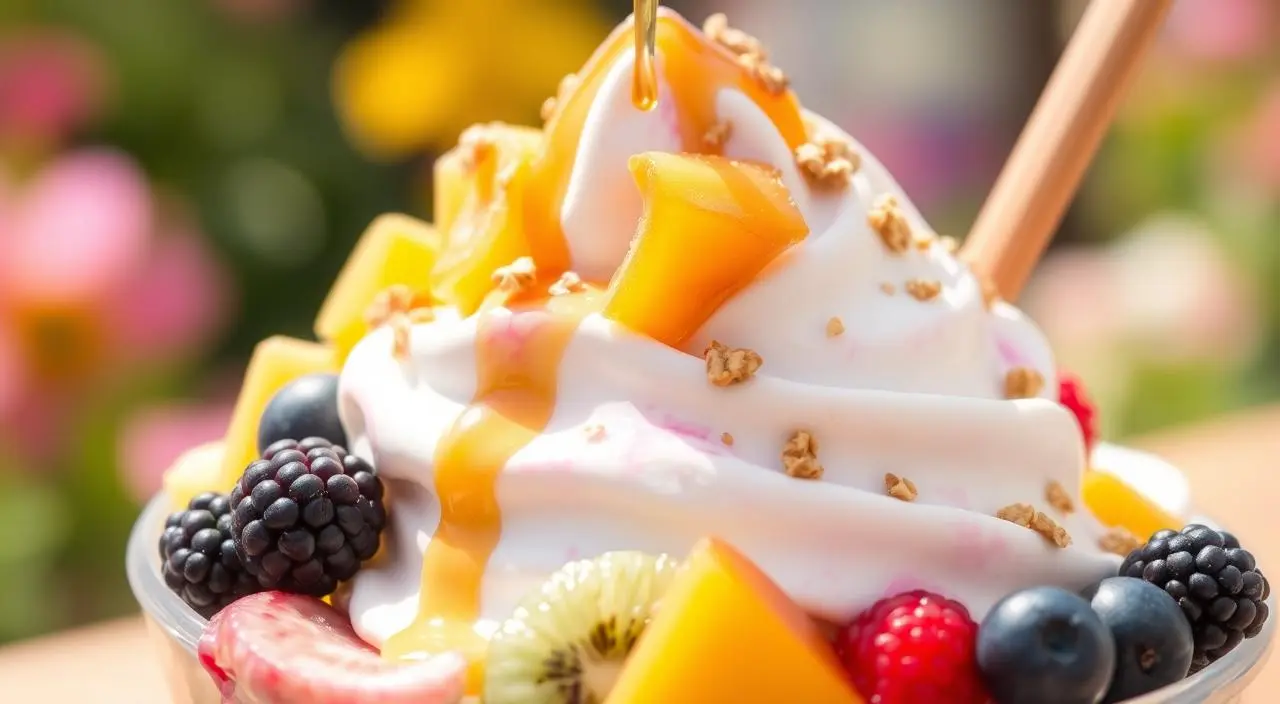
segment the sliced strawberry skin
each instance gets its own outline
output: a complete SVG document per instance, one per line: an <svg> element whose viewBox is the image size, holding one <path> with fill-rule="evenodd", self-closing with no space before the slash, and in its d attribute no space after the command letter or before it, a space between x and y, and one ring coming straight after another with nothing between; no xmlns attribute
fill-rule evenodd
<svg viewBox="0 0 1280 704"><path fill-rule="evenodd" d="M446 653L421 662L396 662L383 659L377 651L359 638L345 615L318 599L279 592L265 592L240 599L213 617L206 627L198 648L200 662L218 686L224 700L265 704L369 704L453 704L460 701L464 693L467 662L457 653Z"/></svg>
<svg viewBox="0 0 1280 704"><path fill-rule="evenodd" d="M1091 451L1096 442L1098 434L1098 423L1096 407L1088 395L1083 383L1079 377L1066 371L1059 371L1059 401L1074 414L1081 429L1087 451Z"/></svg>

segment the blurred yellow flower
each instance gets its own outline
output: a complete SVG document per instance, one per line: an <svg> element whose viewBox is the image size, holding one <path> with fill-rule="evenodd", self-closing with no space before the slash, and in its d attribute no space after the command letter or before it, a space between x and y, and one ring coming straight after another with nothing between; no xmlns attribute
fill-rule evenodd
<svg viewBox="0 0 1280 704"><path fill-rule="evenodd" d="M480 120L523 122L535 119L542 100L553 93L561 77L581 66L608 28L588 0L399 0L385 20L345 46L334 68L334 93L339 113L350 138L366 153L379 158L397 158L421 149L451 144L465 127Z"/></svg>

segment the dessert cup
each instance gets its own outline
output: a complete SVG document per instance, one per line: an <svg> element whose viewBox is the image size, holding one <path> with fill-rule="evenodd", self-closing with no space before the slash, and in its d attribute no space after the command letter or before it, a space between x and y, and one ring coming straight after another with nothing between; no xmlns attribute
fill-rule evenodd
<svg viewBox="0 0 1280 704"><path fill-rule="evenodd" d="M161 492L147 504L133 528L126 553L126 569L131 588L142 609L154 651L162 667L174 704L221 704L224 699L198 661L196 649L205 622L166 587L160 575L156 544L171 506L169 498ZM1276 626L1276 619L1270 619L1257 637L1246 640L1233 651L1200 673L1150 694L1130 700L1130 704L1228 704L1239 701L1242 692L1260 672L1270 652ZM1146 463L1148 471L1128 472L1123 467L1113 470L1130 479L1167 479L1159 469L1168 465L1150 455L1125 448L1110 446L1101 453L1109 457L1136 459ZM1275 609L1276 595L1268 600L1269 608ZM1145 494L1149 486L1140 485Z"/></svg>

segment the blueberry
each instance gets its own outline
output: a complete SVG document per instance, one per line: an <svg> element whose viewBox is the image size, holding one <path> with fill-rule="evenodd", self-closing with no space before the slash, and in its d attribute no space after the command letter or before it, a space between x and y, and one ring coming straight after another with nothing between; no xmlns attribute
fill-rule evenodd
<svg viewBox="0 0 1280 704"><path fill-rule="evenodd" d="M1120 701L1146 693L1185 678L1190 668L1194 652L1193 633L1177 602L1164 590L1143 580L1126 577L1112 577L1104 580L1085 592L1095 612L1111 631L1114 639L1117 662L1113 681L1104 701L1113 702ZM1235 602L1229 599L1223 600L1234 612Z"/></svg>
<svg viewBox="0 0 1280 704"><path fill-rule="evenodd" d="M1095 704L1101 700L1110 685L1115 664L1115 644L1111 633L1082 597L1057 587L1035 587L1007 596L994 606L980 625L976 646L978 663L988 690L998 704Z"/></svg>
<svg viewBox="0 0 1280 704"><path fill-rule="evenodd" d="M346 446L346 436L339 419L337 406L338 378L336 374L312 374L303 376L291 382L278 391L267 405L259 422L258 449L262 452L275 443L284 439L300 440L311 437L324 438L337 445Z"/></svg>

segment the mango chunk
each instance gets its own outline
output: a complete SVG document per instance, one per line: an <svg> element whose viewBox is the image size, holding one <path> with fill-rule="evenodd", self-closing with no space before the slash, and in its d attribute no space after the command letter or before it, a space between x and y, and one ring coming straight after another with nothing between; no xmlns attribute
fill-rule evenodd
<svg viewBox="0 0 1280 704"><path fill-rule="evenodd" d="M274 336L259 343L248 365L240 394L235 405L225 440L225 447L219 491L229 491L248 465L258 457L257 436L260 418L268 402L286 384L306 374L339 371L340 364L333 348L324 344L300 340L282 336Z"/></svg>
<svg viewBox="0 0 1280 704"><path fill-rule="evenodd" d="M225 492L228 487L224 486L222 480L222 465L224 454L224 444L221 440L197 446L184 452L164 474L162 480L162 486L173 510L185 509L189 501L197 495L208 491Z"/></svg>
<svg viewBox="0 0 1280 704"><path fill-rule="evenodd" d="M833 650L815 623L748 559L719 539L706 538L696 546L660 604L658 614L636 644L606 704L693 704L705 702L732 702L736 704L776 704L780 702L804 702L808 704L855 704L863 701L850 684Z"/></svg>
<svg viewBox="0 0 1280 704"><path fill-rule="evenodd" d="M1146 540L1151 534L1164 529L1180 529L1185 522L1164 509L1113 474L1097 470L1087 470L1082 481L1082 501L1104 525L1124 528L1142 540Z"/></svg>
<svg viewBox="0 0 1280 704"><path fill-rule="evenodd" d="M365 313L377 294L394 285L403 285L415 292L425 292L429 287L429 276L440 245L434 229L427 223L405 215L387 214L379 217L366 229L331 288L314 323L316 337L333 345L339 358L343 359L368 331L365 321Z"/></svg>
<svg viewBox="0 0 1280 704"><path fill-rule="evenodd" d="M441 159L436 168L436 215L444 240L443 248L431 273L432 293L437 300L457 306L464 315L474 312L493 286L492 276L496 269L510 264L520 257L533 255L524 229L523 198L531 173L531 165L541 147L542 132L536 130L494 123L472 126L463 136L458 147Z"/></svg>
<svg viewBox="0 0 1280 704"><path fill-rule="evenodd" d="M768 167L719 157L651 152L633 156L628 163L644 199L644 212L629 254L612 281L604 315L632 329L678 349L725 301L749 284L773 260L806 237L809 229L776 171Z"/></svg>

